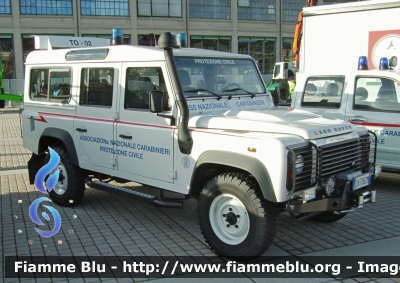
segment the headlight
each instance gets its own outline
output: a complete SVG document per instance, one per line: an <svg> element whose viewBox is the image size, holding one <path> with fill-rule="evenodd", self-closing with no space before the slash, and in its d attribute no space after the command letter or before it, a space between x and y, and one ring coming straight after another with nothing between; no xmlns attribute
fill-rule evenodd
<svg viewBox="0 0 400 283"><path fill-rule="evenodd" d="M304 167L304 159L302 155L300 153L298 156L297 154L295 169L296 167L295 171L296 169L296 174L300 174L303 171Z"/></svg>

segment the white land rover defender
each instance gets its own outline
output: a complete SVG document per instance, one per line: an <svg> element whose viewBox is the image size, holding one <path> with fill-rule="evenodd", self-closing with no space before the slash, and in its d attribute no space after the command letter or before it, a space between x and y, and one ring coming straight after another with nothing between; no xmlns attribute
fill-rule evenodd
<svg viewBox="0 0 400 283"><path fill-rule="evenodd" d="M25 109L22 114L24 147L34 152L28 164L31 184L38 170L46 163L50 146L60 156L58 184L48 194L56 204L66 206L75 205L83 198L86 184L91 187L133 196L163 207L182 208L182 200L164 198L162 193L157 197L112 185L103 181L110 178L132 181L184 195L183 199L198 198L198 220L206 241L215 252L230 259L246 261L262 255L273 242L278 212L287 211L300 219L309 218L324 222L332 222L340 219L351 211L375 200L373 182L375 175L375 149L370 142L376 137L365 128L339 120L324 119L318 115L299 110L290 111L274 107L273 100L266 88L256 64L251 56L187 48L176 48L177 42L172 33L163 33L158 42L158 47L143 47L122 45L94 47L90 39L85 39L85 48L32 51L26 61ZM78 45L81 39L75 39L70 44Z"/></svg>

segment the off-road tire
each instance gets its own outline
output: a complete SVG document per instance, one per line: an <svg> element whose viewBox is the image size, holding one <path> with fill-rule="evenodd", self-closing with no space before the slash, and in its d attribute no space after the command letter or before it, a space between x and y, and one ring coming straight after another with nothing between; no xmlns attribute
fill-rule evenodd
<svg viewBox="0 0 400 283"><path fill-rule="evenodd" d="M55 188L49 192L50 198L57 204L63 206L72 206L79 203L82 199L84 195L85 187L85 176L82 169L72 164L71 160L65 148L61 146L56 146L52 149L60 156L60 163L58 167L60 171L60 179L64 177L67 182L66 186L64 182L60 181L56 184ZM64 191L62 194L58 191L61 187Z"/></svg>
<svg viewBox="0 0 400 283"><path fill-rule="evenodd" d="M209 245L217 254L230 259L241 261L249 261L263 254L269 247L272 243L275 235L277 214L272 203L268 203L263 197L256 184L247 175L240 173L225 173L211 179L204 187L199 197L198 204L198 221L203 235L206 241Z"/></svg>
<svg viewBox="0 0 400 283"><path fill-rule="evenodd" d="M343 213L339 214L340 213L335 213L332 211L326 211L322 213L317 215L310 218L310 220L317 222L324 223L332 223L338 221L343 218L347 215L347 213Z"/></svg>

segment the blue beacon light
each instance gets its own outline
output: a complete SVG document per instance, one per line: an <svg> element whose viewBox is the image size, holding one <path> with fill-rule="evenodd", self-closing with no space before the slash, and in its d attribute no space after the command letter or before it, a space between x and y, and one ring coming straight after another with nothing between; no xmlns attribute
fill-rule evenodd
<svg viewBox="0 0 400 283"><path fill-rule="evenodd" d="M358 70L368 70L368 61L367 56L360 56L358 62Z"/></svg>
<svg viewBox="0 0 400 283"><path fill-rule="evenodd" d="M379 70L388 70L389 68L389 61L387 57L382 57L381 59L380 57Z"/></svg>
<svg viewBox="0 0 400 283"><path fill-rule="evenodd" d="M123 39L123 35L122 28L114 28L112 31L112 45L122 45L124 44Z"/></svg>

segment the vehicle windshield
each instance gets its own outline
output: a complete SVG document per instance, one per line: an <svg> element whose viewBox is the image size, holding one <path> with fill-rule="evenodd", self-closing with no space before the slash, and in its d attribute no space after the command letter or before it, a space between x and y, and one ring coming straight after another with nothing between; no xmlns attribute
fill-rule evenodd
<svg viewBox="0 0 400 283"><path fill-rule="evenodd" d="M207 58L198 58L176 57L175 59L178 70L179 77L182 85L185 97L190 98L192 97L207 96L220 98L224 96L249 95L253 96L257 94L265 93L265 86L257 68L253 61L249 59Z"/></svg>

